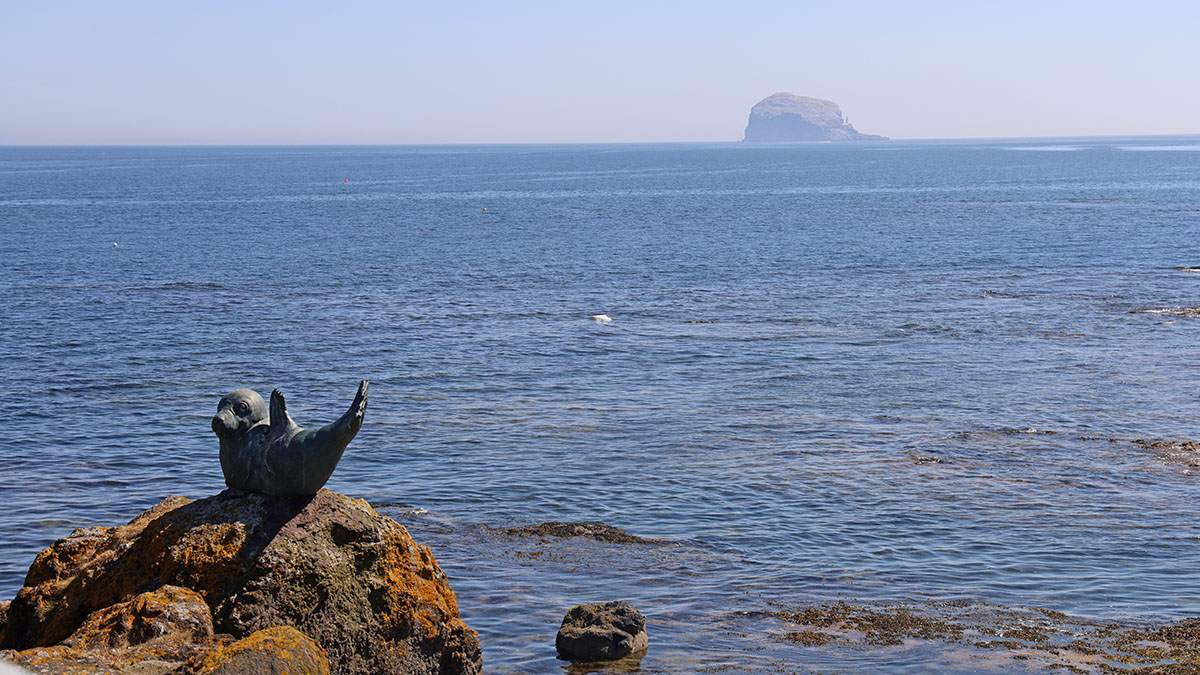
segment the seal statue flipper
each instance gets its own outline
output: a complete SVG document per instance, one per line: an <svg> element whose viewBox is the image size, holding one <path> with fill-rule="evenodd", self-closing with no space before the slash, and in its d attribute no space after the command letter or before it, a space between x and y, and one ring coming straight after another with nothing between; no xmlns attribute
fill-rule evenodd
<svg viewBox="0 0 1200 675"><path fill-rule="evenodd" d="M269 421L270 427L270 434L272 438L278 438L286 436L291 428L297 426L288 413L286 409L286 402L282 392L278 389L274 389L271 394L270 403Z"/></svg>
<svg viewBox="0 0 1200 675"><path fill-rule="evenodd" d="M346 447L361 427L367 402L368 381L362 379L355 398L348 411L335 422L315 430L303 430L289 416L283 394L277 389L272 392L268 416L261 399L257 398L260 412L249 415L245 423L235 425L221 406L212 426L221 440L223 470L229 487L278 495L313 495L320 489L332 474ZM226 455L244 458L241 462L226 462ZM227 409L232 393L221 401ZM247 423L254 425L246 430Z"/></svg>

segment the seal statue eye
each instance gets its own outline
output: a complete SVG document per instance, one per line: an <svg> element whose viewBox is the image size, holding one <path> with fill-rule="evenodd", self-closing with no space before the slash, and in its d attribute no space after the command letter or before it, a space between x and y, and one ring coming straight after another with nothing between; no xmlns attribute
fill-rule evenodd
<svg viewBox="0 0 1200 675"><path fill-rule="evenodd" d="M249 410L248 405L244 402L237 404L236 411L239 415L245 415Z"/></svg>

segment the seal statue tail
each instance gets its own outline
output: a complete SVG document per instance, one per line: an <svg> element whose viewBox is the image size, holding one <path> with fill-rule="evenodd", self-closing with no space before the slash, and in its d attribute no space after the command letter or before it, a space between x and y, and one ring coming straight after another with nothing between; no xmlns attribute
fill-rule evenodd
<svg viewBox="0 0 1200 675"><path fill-rule="evenodd" d="M270 445L265 458L263 473L268 476L269 489L263 490L273 494L296 495L315 495L333 473L346 447L361 427L367 402L368 381L362 380L349 410L334 422L317 429L302 429L288 416L284 397L277 389L271 396Z"/></svg>
<svg viewBox="0 0 1200 675"><path fill-rule="evenodd" d="M354 437L361 428L367 404L367 396L369 385L369 380L361 380L355 397L348 410L337 420L319 429L314 432L314 440L317 445L332 449L336 448L336 454L340 457L341 452L344 448Z"/></svg>
<svg viewBox="0 0 1200 675"><path fill-rule="evenodd" d="M302 431L297 435L296 439L304 449L304 467L307 481L313 481L312 493L327 481L341 457L346 447L355 436L362 425L367 403L368 380L361 380L356 395L347 412L334 422L312 432Z"/></svg>
<svg viewBox="0 0 1200 675"><path fill-rule="evenodd" d="M344 442L348 443L361 427L367 404L367 396L369 385L369 380L361 380L356 395L348 410L336 421L319 430L318 433L329 436L331 440L345 438Z"/></svg>

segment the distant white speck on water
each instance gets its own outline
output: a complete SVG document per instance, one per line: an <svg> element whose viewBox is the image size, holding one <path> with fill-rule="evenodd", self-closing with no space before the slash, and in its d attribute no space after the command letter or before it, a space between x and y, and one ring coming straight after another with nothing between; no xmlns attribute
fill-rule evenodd
<svg viewBox="0 0 1200 675"><path fill-rule="evenodd" d="M596 323L604 325L608 325L612 323L612 319L604 314L599 314L590 316Z"/></svg>
<svg viewBox="0 0 1200 675"><path fill-rule="evenodd" d="M118 247L118 243L114 242L112 244L113 248L117 248Z"/></svg>

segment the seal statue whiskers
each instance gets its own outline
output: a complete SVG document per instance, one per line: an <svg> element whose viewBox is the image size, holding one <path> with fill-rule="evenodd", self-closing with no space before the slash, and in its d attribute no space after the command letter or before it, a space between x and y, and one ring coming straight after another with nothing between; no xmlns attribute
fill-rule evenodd
<svg viewBox="0 0 1200 675"><path fill-rule="evenodd" d="M278 495L313 495L322 487L332 474L345 449L361 426L367 402L368 380L363 380L348 411L335 422L315 430L302 429L288 416L284 395L277 389L272 392L269 410L259 393L246 389L236 389L220 399L217 413L212 419L212 429L219 438L221 466L228 486L235 489Z"/></svg>

